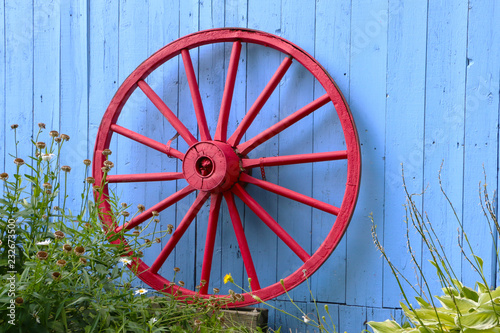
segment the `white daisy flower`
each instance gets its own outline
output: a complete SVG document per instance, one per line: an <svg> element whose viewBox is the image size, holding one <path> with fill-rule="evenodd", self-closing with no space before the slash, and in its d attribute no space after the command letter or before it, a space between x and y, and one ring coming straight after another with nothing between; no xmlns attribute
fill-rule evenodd
<svg viewBox="0 0 500 333"><path fill-rule="evenodd" d="M147 293L148 291L147 289L141 288L135 291L136 296L138 294L139 294L141 295Z"/></svg>
<svg viewBox="0 0 500 333"><path fill-rule="evenodd" d="M49 161L56 155L52 154L43 154L42 156L42 160L45 161Z"/></svg>
<svg viewBox="0 0 500 333"><path fill-rule="evenodd" d="M46 241L37 242L36 245L49 245L52 241L49 239L44 240Z"/></svg>
<svg viewBox="0 0 500 333"><path fill-rule="evenodd" d="M120 258L119 261L125 265L131 264L133 262L129 259L125 258Z"/></svg>
<svg viewBox="0 0 500 333"><path fill-rule="evenodd" d="M154 317L150 319L149 323L152 324L153 324L158 321L157 318Z"/></svg>

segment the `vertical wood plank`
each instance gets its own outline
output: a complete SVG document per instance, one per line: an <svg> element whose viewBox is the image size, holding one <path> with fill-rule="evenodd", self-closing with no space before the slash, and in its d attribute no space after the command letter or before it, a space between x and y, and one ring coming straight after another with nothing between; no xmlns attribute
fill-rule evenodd
<svg viewBox="0 0 500 333"><path fill-rule="evenodd" d="M458 278L461 279L461 254L457 244L457 224L452 210L441 193L438 182L438 175L442 161L444 165L441 176L443 188L447 193L459 217L462 218L462 206L464 147L464 105L467 35L467 19L468 1L460 1L453 4L439 3L429 3L428 16L427 69L426 86L424 156L424 186L429 186L424 195L424 209L428 214L433 227L440 237L442 245L446 249L448 258ZM437 281L434 267L426 261L431 258L427 255L422 260L426 275L434 292L440 293L440 287Z"/></svg>
<svg viewBox="0 0 500 333"><path fill-rule="evenodd" d="M329 1L321 0L316 2L315 45L314 56L325 68L333 78L339 87L347 101L349 101L349 79L350 75L349 62L351 1ZM346 242L344 237L331 256L311 278L312 288L317 301L345 303L346 255ZM314 163L312 173L313 197L322 199L336 206L340 206L345 186L347 165L346 161L336 161L328 163ZM327 106L324 114L319 115L313 114L314 120L314 135L313 146L314 152L320 152L338 149L345 149L344 136L333 106ZM312 210L312 247L313 251L321 245L335 220L335 216L316 210ZM314 98L318 98L324 94L324 89L315 81Z"/></svg>
<svg viewBox="0 0 500 333"><path fill-rule="evenodd" d="M85 177L85 166L82 161L87 158L88 114L88 74L87 1L63 1L60 8L61 18L61 34L60 38L61 58L60 68L61 72L60 110L60 131L69 135L71 140L66 144L63 156L61 156L61 164L71 166L72 170L67 176L67 194L66 207L70 208L75 212L80 209L82 200L80 196L83 188L82 184ZM76 183L80 186L70 186Z"/></svg>
<svg viewBox="0 0 500 333"><path fill-rule="evenodd" d="M195 272L195 259L196 245L196 218L190 227L184 235L175 250L175 256L176 266L181 268L180 276L186 283L186 288L194 288L195 280L193 272ZM179 56L179 94L178 117L191 132L193 135L198 136L197 123L190 91L186 76L186 72L181 58ZM194 0L180 1L180 10L179 35L184 36L199 30L199 2ZM196 193L193 193L177 204L177 224L181 221L184 216L196 197ZM193 49L190 53L195 73L198 73L198 49ZM179 149L184 152L189 148L184 141L180 139L179 144ZM179 165L179 172L181 170Z"/></svg>
<svg viewBox="0 0 500 333"><path fill-rule="evenodd" d="M302 48L310 54L314 54L314 39L315 3L311 2L300 3L300 11L292 1L282 1L282 11L281 36ZM279 86L280 100L280 111L278 120L283 119L295 111L314 100L314 77L302 66L296 61L286 73ZM278 197L278 219L283 227L307 252L311 253L311 220L312 208L283 197ZM313 117L309 116L303 119L278 135L278 143L279 155L303 154L312 152L313 136ZM312 197L312 164L301 164L297 165L283 166L278 167L278 185ZM282 242L278 240L278 265L277 270L278 278L288 277L304 263ZM306 287L289 292L295 301L305 301L309 299L309 292ZM280 299L287 299L284 295Z"/></svg>
<svg viewBox="0 0 500 333"><path fill-rule="evenodd" d="M380 306L382 301L382 262L380 256L375 249L370 231L370 221L368 217L371 212L378 221L383 220L384 190L384 159L385 137L386 86L387 28L387 17L388 5L387 1L364 1L352 0L351 39L351 49L350 104L357 127L361 146L362 158L362 173L363 177L356 210L346 235L347 247L347 276L363 276L365 282L360 284L351 279L346 279L346 304Z"/></svg>
<svg viewBox="0 0 500 333"><path fill-rule="evenodd" d="M225 201L224 200L221 209L220 226L221 238L219 244L222 270L219 276L212 274L212 281L216 284L217 279L219 279L229 272L233 273L234 279L244 286L248 285L246 273L241 256ZM228 137L233 133L239 123L246 113L247 107L246 93L247 87L246 83L247 69L247 44L243 42L238 67L228 124ZM248 0L240 0L232 2L225 1L225 26L230 27L246 27L247 23L247 12ZM225 59L224 73L227 73L232 47L232 43L228 43L225 47L224 59ZM245 206L240 200L236 200L236 205L242 221L244 221L245 213ZM253 257L258 249L255 246L249 248ZM221 289L226 291L229 286Z"/></svg>
<svg viewBox="0 0 500 333"><path fill-rule="evenodd" d="M149 2L148 56L152 54L165 45L178 38L179 13L179 1L169 2ZM156 70L148 76L147 82L172 110L176 110L176 106L178 102L178 59L174 58ZM175 130L149 100L146 107L147 120L146 127L146 133L159 142L168 142L175 134ZM153 150L146 150L146 169L150 172L177 172L177 161ZM150 206L169 196L176 191L176 181L170 182L147 183L145 187L148 194L146 205ZM166 230L168 224L175 225L175 205L160 214L160 223L155 230ZM159 244L154 243L152 248L145 250L146 261L152 262L156 257L168 240L168 236L163 238ZM158 273L170 280L173 276L174 259L171 255L166 261ZM172 147L177 148L177 141L172 141Z"/></svg>
<svg viewBox="0 0 500 333"><path fill-rule="evenodd" d="M371 321L382 322L386 320L393 320L395 316L394 313L396 312L392 309L375 307L377 308L369 308L367 309L367 313L366 320L364 329L368 329L371 333L373 331L366 323L367 322Z"/></svg>
<svg viewBox="0 0 500 333"><path fill-rule="evenodd" d="M339 321L338 332L360 332L366 328L365 321L366 323L368 310L366 307L360 306L339 305Z"/></svg>
<svg viewBox="0 0 500 333"><path fill-rule="evenodd" d="M278 281L277 272L277 237L247 207L244 218L245 230L261 286L266 286ZM282 55L273 50L255 45L248 45L247 52L247 85L246 100L247 110L251 107L283 59ZM248 28L257 29L272 33L279 33L281 26L281 3L260 0L248 2ZM279 92L275 91L247 131L246 138L249 139L276 122L279 111ZM277 219L278 204L276 196L265 192L253 186L248 186L246 189L273 218ZM256 148L248 157L257 157L274 156L278 154L278 142L276 137ZM265 169L267 181L277 183L278 179L277 167Z"/></svg>
<svg viewBox="0 0 500 333"><path fill-rule="evenodd" d="M8 154L15 155L15 141L13 131L10 126L18 123L17 135L18 147L18 156L27 162L28 156L32 156L32 143L31 143L33 119L33 1L25 1L21 3L17 1L5 0L5 101L6 119L5 132L6 138L5 142L6 152L5 171L11 175L15 170L14 158ZM21 172L29 173L27 167L21 167Z"/></svg>
<svg viewBox="0 0 500 333"><path fill-rule="evenodd" d="M498 127L499 101L498 94L499 90L500 46L499 40L491 33L491 29L499 26L500 18L500 9L498 5L493 7L487 2L469 1L467 52L466 87L465 122L464 171L464 186L463 190L464 206L463 221L465 230L475 254L483 258L485 277L490 285L494 285L496 272L495 257L492 253L493 243L489 228L483 216L477 194L479 180L484 184L483 173L483 165L487 180L488 190L491 195L498 190L498 178L497 174L498 166ZM471 287L480 278L467 261L462 261L462 276L465 284ZM464 244L467 253L469 253L468 246Z"/></svg>
<svg viewBox="0 0 500 333"><path fill-rule="evenodd" d="M402 184L401 164L403 163L407 187L411 193L421 193L423 177L423 153L426 49L427 31L427 6L426 2L405 3L398 1L390 3L388 18L389 25L388 41L386 134L385 196L386 208L382 224L382 216L376 217L377 231L384 238L384 247L394 265L411 281L416 285L414 267L407 249L405 210L403 206L406 202ZM383 306L398 307L402 297L400 290L389 266L384 261L383 288ZM416 236L410 224L411 245L418 261L420 257L420 238ZM407 69L411 62L412 70ZM411 299L413 294L407 293Z"/></svg>
<svg viewBox="0 0 500 333"><path fill-rule="evenodd" d="M310 318L315 320L317 322L321 321L327 330L327 332L339 332L339 304L333 304L318 302L315 305L312 301L307 304L307 310L306 312Z"/></svg>
<svg viewBox="0 0 500 333"><path fill-rule="evenodd" d="M60 130L59 122L60 104L59 98L60 90L60 55L65 52L60 50L61 46L61 31L60 27L63 23L60 18L61 4L58 0L45 1L35 0L33 8L34 21L33 30L34 37L33 50L34 54L33 75L33 80L34 98L33 103L34 119L33 130L36 135L38 128L37 123L42 122L46 124L47 128L45 132L41 137L41 141L49 142L48 130Z"/></svg>

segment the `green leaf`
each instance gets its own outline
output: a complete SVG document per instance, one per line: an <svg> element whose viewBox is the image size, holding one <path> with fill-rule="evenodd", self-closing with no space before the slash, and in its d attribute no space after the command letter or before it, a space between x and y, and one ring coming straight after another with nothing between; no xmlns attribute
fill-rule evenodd
<svg viewBox="0 0 500 333"><path fill-rule="evenodd" d="M435 296L441 303L445 308L452 310L456 312L457 308L461 314L462 313L469 312L469 310L478 308L478 303L475 302L466 298L454 297L449 296L445 295L447 296Z"/></svg>
<svg viewBox="0 0 500 333"><path fill-rule="evenodd" d="M475 311L475 312L464 314L460 317L460 323L463 328L470 328L478 330L482 330L491 329L498 325L498 319L493 311Z"/></svg>
<svg viewBox="0 0 500 333"><path fill-rule="evenodd" d="M473 256L476 260L477 261L480 268L480 271L483 272L483 262L482 258L476 255L473 255Z"/></svg>
<svg viewBox="0 0 500 333"><path fill-rule="evenodd" d="M372 329L373 329L374 333L389 333L404 332L405 330L401 328L401 327L396 321L392 320L387 320L383 322L375 322L371 321L367 323Z"/></svg>

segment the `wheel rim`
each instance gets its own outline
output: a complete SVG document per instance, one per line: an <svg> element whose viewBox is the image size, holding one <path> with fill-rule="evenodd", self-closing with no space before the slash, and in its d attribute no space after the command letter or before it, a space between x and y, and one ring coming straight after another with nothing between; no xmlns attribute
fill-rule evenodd
<svg viewBox="0 0 500 333"><path fill-rule="evenodd" d="M175 204L191 193L198 192L194 202L152 265L148 265L135 256L131 265L139 278L154 289L170 293L181 293L186 296L214 297L226 297L226 295L209 295L208 289L218 217L222 200L226 202L246 272L251 281L252 295L243 294L243 300L232 305L243 306L257 303L257 299L267 300L276 297L300 284L323 264L339 243L352 217L359 189L361 165L359 142L353 119L346 102L334 81L315 59L298 47L279 37L262 32L245 29L211 29L188 35L169 44L155 53L135 69L120 87L107 108L98 131L94 153L93 175L99 185L103 177L102 168L106 159L102 152L109 147L113 134L124 136L181 161L183 172L168 172L152 174L118 175L106 177L109 183L155 181L187 180L188 185L146 210L123 225L117 226L105 213L101 218L105 228L118 232L134 228L150 218L155 211L161 211ZM284 130L330 102L334 105L343 131L346 150L305 154L252 158L246 157L252 150ZM257 168L347 159L347 176L344 194L340 208L249 175L249 170ZM247 183L336 216L336 220L326 238L314 253L308 253L274 220L244 188ZM263 223L302 260L303 264L287 277L268 286L260 286L258 277L235 201L236 196L259 217ZM227 133L229 115L242 43L264 45L284 53L284 59L262 92L232 134ZM245 133L287 71L293 61L297 61L310 72L325 90L325 94L248 140L241 142ZM209 200L210 206L202 269L199 281L204 281L197 292L175 285L157 273L202 207ZM233 43L216 130L213 139L208 128L202 101L191 61L189 50L212 43ZM165 62L179 55L181 56L189 85L198 127L200 141L192 134L145 81L146 77ZM130 96L138 87L163 115L190 148L184 153L170 147L170 142L166 145L115 124L121 111ZM100 208L105 212L110 210L109 203L103 202ZM103 194L108 196L108 186L105 184ZM113 243L126 242L122 237Z"/></svg>

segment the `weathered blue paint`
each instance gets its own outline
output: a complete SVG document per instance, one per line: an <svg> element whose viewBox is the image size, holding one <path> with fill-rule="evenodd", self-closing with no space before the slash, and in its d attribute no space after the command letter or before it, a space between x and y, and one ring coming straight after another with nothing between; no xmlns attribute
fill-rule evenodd
<svg viewBox="0 0 500 333"><path fill-rule="evenodd" d="M62 162L73 167L69 177L76 185L82 180L84 168L81 160L91 156L96 133L104 111L117 88L136 66L165 44L191 32L214 27L235 26L257 29L283 36L313 54L333 76L351 106L362 143L363 177L358 205L348 233L330 258L309 281L322 315L327 303L338 331L361 331L365 321L399 317L401 294L389 270L372 244L368 214L372 213L389 256L412 279L413 271L406 249L401 166L403 162L409 191L423 194L418 204L427 211L459 275L470 287L478 279L457 247L457 223L436 181L443 160L442 183L462 220L473 249L484 259L487 278L494 284L498 274L492 251L492 241L478 205L478 183L483 180L483 164L487 174L490 194L498 189L500 46L495 34L500 29L500 8L495 1L423 2L363 0L335 1L278 2L257 0L169 1L136 0L132 1L4 1L0 9L0 126L5 129L0 135L0 171L12 172L13 135L10 125L18 122L19 156L25 159L33 152L29 142L39 123L72 136ZM251 153L257 156L323 151L330 145L344 147L332 107L326 107ZM229 133L235 128L281 62L282 56L269 48L243 45L230 116ZM316 250L335 218L315 210L296 212L300 205L249 185L248 192L308 250ZM284 278L299 260L237 199L238 206L262 285ZM323 93L323 89L295 63L247 132L246 140ZM267 179L300 192L334 202L340 201L346 176L335 172L336 162L295 167L265 168ZM191 51L210 130L214 132L232 45L216 45ZM176 57L149 76L147 82L197 137L190 93L181 57ZM203 248L194 244L205 244L207 204L160 272L172 279L174 266L182 269L176 278L192 288L201 274ZM225 203L218 225L211 282L218 286L224 274L231 272L239 285L247 286L246 276ZM116 173L180 170L179 163L121 137L111 142ZM135 92L117 123L166 143L176 132L139 90ZM135 204L127 210L134 214L138 200L148 207L186 184L180 181L167 184L151 183L120 194L121 201ZM165 229L168 223L178 224L194 199L194 194L160 215L158 228ZM316 312L306 286L300 286L290 294L308 314ZM270 311L270 321L275 326L307 331L300 323ZM412 246L429 276L434 275L417 237L411 233ZM69 189L69 206L79 205L78 187ZM271 303L279 308L296 311L283 296ZM187 148L183 139L174 139L172 146L182 151ZM156 258L146 252L145 262L150 263ZM298 169L302 177L291 178ZM196 254L194 262L186 258ZM223 285L223 293L232 286Z"/></svg>

